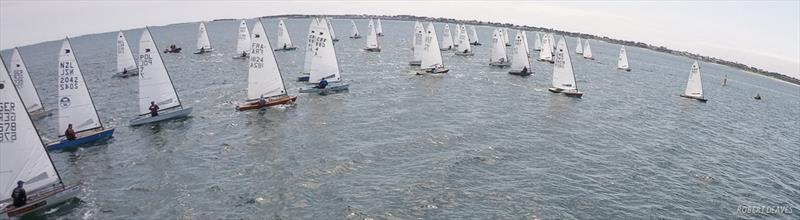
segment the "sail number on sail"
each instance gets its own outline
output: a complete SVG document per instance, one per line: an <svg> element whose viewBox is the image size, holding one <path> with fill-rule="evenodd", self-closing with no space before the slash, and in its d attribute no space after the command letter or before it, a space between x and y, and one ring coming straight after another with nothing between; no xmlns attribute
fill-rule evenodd
<svg viewBox="0 0 800 220"><path fill-rule="evenodd" d="M23 80L25 75L22 73L24 72L23 70L18 68L13 70L11 76L13 82L17 87L18 89L22 89L24 84L23 85Z"/></svg>
<svg viewBox="0 0 800 220"><path fill-rule="evenodd" d="M16 119L15 110L16 104L13 102L0 102L0 143L16 141L17 137ZM5 86L0 83L0 89Z"/></svg>
<svg viewBox="0 0 800 220"><path fill-rule="evenodd" d="M264 60L263 56L255 56L258 55L264 54L265 45L261 43L258 43L254 42L251 47L252 51L251 53L249 67L251 68L260 69L264 67Z"/></svg>
<svg viewBox="0 0 800 220"><path fill-rule="evenodd" d="M139 55L140 65L139 63L140 78L144 78L144 69L145 67L153 64L153 59L149 53L147 53ZM147 49L144 51L148 52L151 50Z"/></svg>
<svg viewBox="0 0 800 220"><path fill-rule="evenodd" d="M75 68L72 62L68 61L59 63L63 70L60 74L59 79L59 90L69 90L78 89L78 82L79 78L76 76L74 76Z"/></svg>

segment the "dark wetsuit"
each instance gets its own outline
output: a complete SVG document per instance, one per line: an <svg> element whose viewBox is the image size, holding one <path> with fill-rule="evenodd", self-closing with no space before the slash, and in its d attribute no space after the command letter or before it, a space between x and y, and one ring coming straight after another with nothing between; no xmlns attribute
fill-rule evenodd
<svg viewBox="0 0 800 220"><path fill-rule="evenodd" d="M74 130L70 128L68 128L65 132L65 136L67 140L75 140L76 138L76 134Z"/></svg>
<svg viewBox="0 0 800 220"><path fill-rule="evenodd" d="M151 116L153 117L158 116L158 112L159 108L157 105L153 104L149 107L149 108Z"/></svg>
<svg viewBox="0 0 800 220"><path fill-rule="evenodd" d="M19 207L24 206L27 202L27 197L25 189L22 186L18 186L13 190L12 195L13 203L15 207Z"/></svg>
<svg viewBox="0 0 800 220"><path fill-rule="evenodd" d="M316 88L323 89L327 87L328 83L325 79L322 79L316 87Z"/></svg>

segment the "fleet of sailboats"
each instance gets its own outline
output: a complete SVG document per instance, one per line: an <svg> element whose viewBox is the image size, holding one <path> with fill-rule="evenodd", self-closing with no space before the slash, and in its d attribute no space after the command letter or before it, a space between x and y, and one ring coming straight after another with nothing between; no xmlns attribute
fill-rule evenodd
<svg viewBox="0 0 800 220"><path fill-rule="evenodd" d="M349 89L349 84L344 82L342 78L341 73L333 44L328 30L327 23L324 19L314 18L311 23L309 41L312 46L312 51L309 69L310 73L308 82L312 84L300 89L299 93L312 93L327 94L330 92L344 91ZM324 86L320 85L323 80L328 83Z"/></svg>
<svg viewBox="0 0 800 220"><path fill-rule="evenodd" d="M237 59L247 59L249 56L248 51L249 53L250 41L251 41L249 31L246 20L242 19L240 22L240 25L238 29L238 36L237 40L236 55L232 58Z"/></svg>
<svg viewBox="0 0 800 220"><path fill-rule="evenodd" d="M556 47L552 79L552 85L548 90L554 93L561 93L567 96L581 98L583 94L578 89L573 66L571 62L570 54L565 40L562 36Z"/></svg>
<svg viewBox="0 0 800 220"><path fill-rule="evenodd" d="M428 74L426 73L435 74L445 73L449 72L449 69L445 68L442 57L437 35L434 26L431 21L428 25L423 38L424 44L422 51L422 58L420 68L415 72L419 75Z"/></svg>
<svg viewBox="0 0 800 220"><path fill-rule="evenodd" d="M369 32L366 41L366 46L363 50L370 52L380 52L381 50L380 45L379 47L378 36L377 31L374 23L372 19L370 19L368 23L368 30Z"/></svg>
<svg viewBox="0 0 800 220"><path fill-rule="evenodd" d="M117 67L116 71L115 76L124 77L132 76L138 74L138 68L134 59L134 57L124 34L121 30L120 32L119 30L117 40Z"/></svg>
<svg viewBox="0 0 800 220"><path fill-rule="evenodd" d="M686 87L683 94L679 95L682 97L693 99L703 102L707 101L703 94L703 89L702 82L699 65L696 60L692 65L690 70Z"/></svg>
<svg viewBox="0 0 800 220"><path fill-rule="evenodd" d="M201 54L211 52L214 50L211 45L209 39L205 22L200 22L199 25L198 31L197 48L196 52L193 53L197 54Z"/></svg>
<svg viewBox="0 0 800 220"><path fill-rule="evenodd" d="M629 65L628 60L627 54L625 46L622 46L620 50L620 52L617 67L619 69L624 70L629 72L631 69Z"/></svg>
<svg viewBox="0 0 800 220"><path fill-rule="evenodd" d="M492 37L492 41L491 56L489 62L490 66L502 67L506 67L511 66L507 56L503 33L503 29L497 28L493 32Z"/></svg>
<svg viewBox="0 0 800 220"><path fill-rule="evenodd" d="M0 110L0 120L6 125L3 131L3 135L11 138L0 139L0 166L2 170L0 174L0 195L4 195L0 199L0 219L18 218L30 213L51 208L76 197L81 190L80 184L65 184L48 153L29 114L29 110L24 103L17 87L12 83L13 79L7 70L2 58L0 58L0 99L2 103ZM10 197L14 189L19 183L23 183L27 193L27 199L26 204L18 207L13 204Z"/></svg>
<svg viewBox="0 0 800 220"><path fill-rule="evenodd" d="M248 67L248 74L247 99L245 103L237 105L236 109L240 111L256 109L277 105L293 103L298 98L295 96L289 96L286 89L281 72L276 60L269 41L260 19L256 23L252 35L252 43L250 53L251 54ZM327 24L327 21L323 20Z"/></svg>
<svg viewBox="0 0 800 220"><path fill-rule="evenodd" d="M292 43L288 30L285 23L283 19L280 19L278 23L277 36L278 36L277 41L276 49L273 50L277 51L286 51L295 50L296 48ZM325 22L327 23L329 22L326 18ZM328 29L332 30L332 28ZM331 30L330 32L333 33ZM249 47L248 50L250 49Z"/></svg>
<svg viewBox="0 0 800 220"><path fill-rule="evenodd" d="M135 126L167 120L186 117L192 112L192 108L183 106L164 63L157 49L157 47L150 33L149 28L145 28L140 40L139 55L140 64L139 87L139 96L138 115L129 121L130 125ZM151 106L157 106L159 109L151 110Z"/></svg>
<svg viewBox="0 0 800 220"><path fill-rule="evenodd" d="M18 90L23 101L26 105L25 107L32 118L36 119L47 115L47 112L42 104L41 98L38 93L18 48L14 48L11 61L10 78Z"/></svg>

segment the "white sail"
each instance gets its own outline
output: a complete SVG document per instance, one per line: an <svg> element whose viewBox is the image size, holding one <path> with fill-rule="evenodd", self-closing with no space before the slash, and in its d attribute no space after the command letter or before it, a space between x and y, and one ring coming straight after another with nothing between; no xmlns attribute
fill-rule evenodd
<svg viewBox="0 0 800 220"><path fill-rule="evenodd" d="M237 49L236 50L237 54L242 54L246 52L249 52L250 46L250 41L251 41L248 27L246 21L247 20L241 19L240 24L238 31Z"/></svg>
<svg viewBox="0 0 800 220"><path fill-rule="evenodd" d="M453 38L453 44L454 48L457 48L460 43L461 35L461 26L460 24L456 24L456 27L454 33L455 34Z"/></svg>
<svg viewBox="0 0 800 220"><path fill-rule="evenodd" d="M293 45L289 34L286 26L283 20L281 19L278 24L278 37L276 47L281 48L289 48L293 47ZM326 19L326 23L327 25L327 21Z"/></svg>
<svg viewBox="0 0 800 220"><path fill-rule="evenodd" d="M355 20L351 20L351 22L352 28L351 37L359 37L362 35L360 35L357 27L355 22L353 21Z"/></svg>
<svg viewBox="0 0 800 220"><path fill-rule="evenodd" d="M526 31L522 31L522 39L526 53L526 57L530 57L530 50L527 37L527 33Z"/></svg>
<svg viewBox="0 0 800 220"><path fill-rule="evenodd" d="M366 48L369 49L380 49L378 41L377 32L376 28L372 19L370 19L368 25L369 32L366 41Z"/></svg>
<svg viewBox="0 0 800 220"><path fill-rule="evenodd" d="M472 51L470 43L470 39L468 37L467 30L465 25L462 25L459 29L459 37L457 41L458 42L457 51L458 52L462 53L466 52L470 52Z"/></svg>
<svg viewBox="0 0 800 220"><path fill-rule="evenodd" d="M436 33L434 26L432 22L430 22L426 30L424 37L424 42L423 53L420 68L423 69L435 67L439 66L444 67L443 62L439 45Z"/></svg>
<svg viewBox="0 0 800 220"><path fill-rule="evenodd" d="M550 45L551 43L548 35L546 33L541 39L541 48L539 54L539 60L544 61L553 61L553 52Z"/></svg>
<svg viewBox="0 0 800 220"><path fill-rule="evenodd" d="M151 101L158 105L161 109L168 109L174 107L181 106L181 104L167 70L148 28L145 28L140 40L139 57L140 63L139 68L139 114L150 114L149 108Z"/></svg>
<svg viewBox="0 0 800 220"><path fill-rule="evenodd" d="M26 191L31 192L60 182L60 178L48 155L36 129L27 112L20 96L15 87L2 59L0 59L0 107L0 124L4 128L0 134L0 171L0 203L10 198L12 191L16 186L18 181L24 181Z"/></svg>
<svg viewBox="0 0 800 220"><path fill-rule="evenodd" d="M479 43L479 41L477 33L475 26L471 26L472 36L470 37L471 43Z"/></svg>
<svg viewBox="0 0 800 220"><path fill-rule="evenodd" d="M514 39L513 47L511 64L510 68L513 70L521 70L525 68L529 71L531 71L530 63L528 57L527 50L527 46L524 42L524 32L518 31Z"/></svg>
<svg viewBox="0 0 800 220"><path fill-rule="evenodd" d="M119 31L117 39L117 73L121 73L125 71L131 71L137 69L136 63L134 57L124 34L122 31Z"/></svg>
<svg viewBox="0 0 800 220"><path fill-rule="evenodd" d="M279 68L269 41L262 24L259 19L255 25L252 35L252 45L250 53L249 64L248 79L247 96L248 100L253 100L262 97L270 97L278 95L283 95L287 94L283 80Z"/></svg>
<svg viewBox="0 0 800 220"><path fill-rule="evenodd" d="M453 48L453 40L451 32L449 26L449 24L445 24L444 27L443 34L442 47L441 49L449 50Z"/></svg>
<svg viewBox="0 0 800 220"><path fill-rule="evenodd" d="M14 48L12 57L11 62L11 70L10 74L12 81L18 90L22 99L26 105L26 109L30 112L38 111L43 109L42 103L25 64L17 48Z"/></svg>
<svg viewBox="0 0 800 220"><path fill-rule="evenodd" d="M583 50L582 41L580 37L579 36L576 40L576 48L575 50L576 54L583 54Z"/></svg>
<svg viewBox="0 0 800 220"><path fill-rule="evenodd" d="M376 29L376 33L379 35L383 35L383 31L382 26L381 19L377 19Z"/></svg>
<svg viewBox="0 0 800 220"><path fill-rule="evenodd" d="M313 18L311 21L307 34L306 46L305 53L304 61L302 73L306 74L310 73L310 72L312 61L313 54L315 53L314 48L313 39L316 38L316 32L314 29L315 22L318 18ZM327 20L326 22L326 26L328 24Z"/></svg>
<svg viewBox="0 0 800 220"><path fill-rule="evenodd" d="M63 41L62 47L59 53L58 83L59 128L59 135L63 135L69 124L73 124L73 131L79 132L102 127L102 126L91 97L68 38Z"/></svg>
<svg viewBox="0 0 800 220"><path fill-rule="evenodd" d="M509 62L508 58L507 57L503 33L502 29L496 29L493 31L492 38L492 48L491 53L490 62Z"/></svg>
<svg viewBox="0 0 800 220"><path fill-rule="evenodd" d="M508 31L508 29L506 28L501 28L504 42L505 45L510 45L510 40L508 34L509 36Z"/></svg>
<svg viewBox="0 0 800 220"><path fill-rule="evenodd" d="M207 51L211 50L212 48L211 46L206 28L205 22L200 22L198 32L197 46L197 50L199 50L203 49Z"/></svg>
<svg viewBox="0 0 800 220"><path fill-rule="evenodd" d="M537 32L536 34L536 38L534 44L534 50L539 51L541 51L542 47L542 41L540 33Z"/></svg>
<svg viewBox="0 0 800 220"><path fill-rule="evenodd" d="M552 85L553 87L565 90L577 90L573 66L572 67L570 56L565 39L562 36L557 45L555 54L553 71L552 80Z"/></svg>
<svg viewBox="0 0 800 220"><path fill-rule="evenodd" d="M588 58L589 59L593 58L591 48L588 40L585 41L585 46L582 54L584 58Z"/></svg>
<svg viewBox="0 0 800 220"><path fill-rule="evenodd" d="M625 46L622 46L620 50L620 52L618 62L618 68L623 69L630 69L628 62L628 60L626 51Z"/></svg>
<svg viewBox="0 0 800 220"><path fill-rule="evenodd" d="M696 60L691 67L689 76L686 88L685 87L684 95L703 98L703 90L701 77L699 65Z"/></svg>
<svg viewBox="0 0 800 220"><path fill-rule="evenodd" d="M424 42L425 36L425 29L422 24L421 22L417 21L416 23L415 21L415 26L412 49L413 51L413 57L412 61L418 61L422 60L423 49L425 44Z"/></svg>
<svg viewBox="0 0 800 220"><path fill-rule="evenodd" d="M312 42L314 54L312 56L309 83L318 83L323 77L329 82L337 82L342 80L336 55L331 37L328 31L327 23L322 19L315 19L312 22L312 31L313 37L310 41Z"/></svg>
<svg viewBox="0 0 800 220"><path fill-rule="evenodd" d="M333 40L337 39L334 29L333 25L332 24L331 18L327 18L325 19L327 26L328 24L330 34Z"/></svg>
<svg viewBox="0 0 800 220"><path fill-rule="evenodd" d="M555 52L556 50L556 41L554 36L551 32L549 35L549 42L552 48L552 51Z"/></svg>

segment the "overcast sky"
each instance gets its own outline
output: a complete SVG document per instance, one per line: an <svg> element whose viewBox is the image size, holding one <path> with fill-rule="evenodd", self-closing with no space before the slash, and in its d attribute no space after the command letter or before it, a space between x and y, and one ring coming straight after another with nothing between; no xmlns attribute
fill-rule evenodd
<svg viewBox="0 0 800 220"><path fill-rule="evenodd" d="M181 1L76 1L0 0L0 48L5 49L73 36L167 24L224 18L249 18L267 15L288 14L369 14L390 15L405 14L502 22L551 28L643 42L730 60L800 78L800 1L770 1L642 2L617 1L611 2L584 1L580 2L480 1L293 1L206 1L199 2Z"/></svg>

